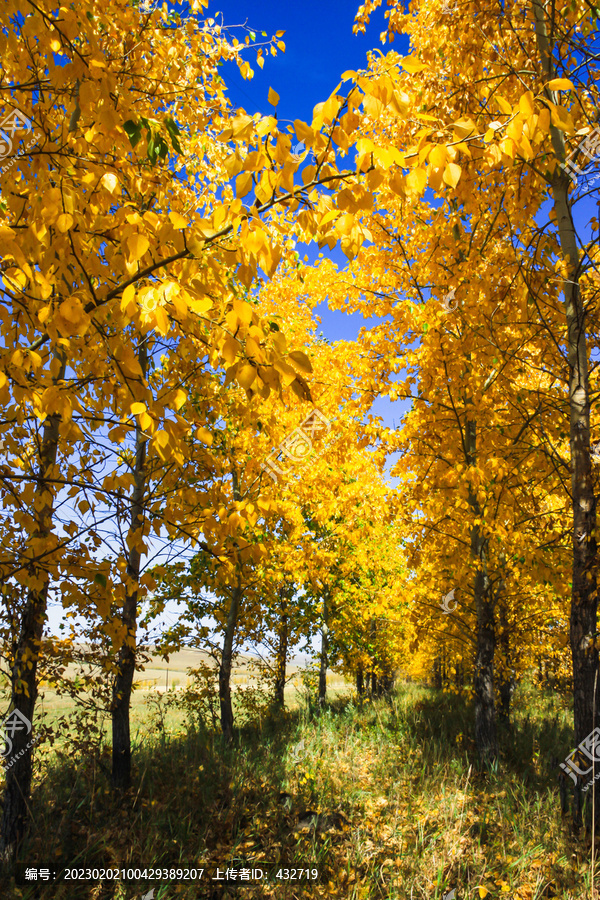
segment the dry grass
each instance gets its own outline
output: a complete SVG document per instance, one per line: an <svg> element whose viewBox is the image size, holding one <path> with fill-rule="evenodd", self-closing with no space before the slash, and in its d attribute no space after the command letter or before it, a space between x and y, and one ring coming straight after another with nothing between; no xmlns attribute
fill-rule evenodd
<svg viewBox="0 0 600 900"><path fill-rule="evenodd" d="M267 715L240 730L232 747L225 747L218 733L192 727L182 718L157 729L155 715L147 708L135 745L135 789L125 798L116 797L109 786L108 749L80 760L42 747L32 805L34 823L24 851L30 864L46 859L84 867L196 866L214 872L229 865L270 868L319 868L319 883L289 885L281 880L260 886L226 887L206 879L196 884L168 879L54 885L44 889L6 885L2 900L134 900L155 887L154 900L253 897L282 899L340 897L350 900L437 900L454 887L457 899L487 897L491 900L589 900L589 843L572 837L566 820L562 820L549 760L570 750L569 714L556 697L521 687L517 696L513 730L502 734L503 757L498 772L476 772L470 735L472 715L466 699L406 684L390 702L378 701L358 707L346 696L319 713L303 704L281 716Z"/></svg>

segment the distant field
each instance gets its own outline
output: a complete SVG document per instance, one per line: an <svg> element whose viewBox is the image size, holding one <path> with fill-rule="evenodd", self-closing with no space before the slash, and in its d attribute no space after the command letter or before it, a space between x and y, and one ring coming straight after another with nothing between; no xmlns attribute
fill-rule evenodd
<svg viewBox="0 0 600 900"><path fill-rule="evenodd" d="M211 663L210 657L202 651L184 649L171 655L168 663L158 656L154 655L146 668L135 674L131 708L132 734L146 722L151 709L156 707L157 699L168 691L170 700L175 692L186 687L190 680L186 670L196 667L202 662ZM71 698L58 695L56 691L42 682L36 709L37 716L51 724L60 717L75 711L75 703ZM285 703L291 709L298 707L299 691L303 690L300 674L305 665L298 659L292 659L288 666L288 675L292 677L285 690ZM241 656L232 674L232 688L234 693L257 684L250 667L252 656ZM328 692L331 699L349 692L350 686L343 677L330 672L327 678ZM171 708L164 718L166 730L182 725L185 713ZM8 692L4 684L0 689L0 712L8 706ZM73 679L78 673L78 666L70 665L67 669L67 675ZM108 733L109 724L106 720L105 727Z"/></svg>

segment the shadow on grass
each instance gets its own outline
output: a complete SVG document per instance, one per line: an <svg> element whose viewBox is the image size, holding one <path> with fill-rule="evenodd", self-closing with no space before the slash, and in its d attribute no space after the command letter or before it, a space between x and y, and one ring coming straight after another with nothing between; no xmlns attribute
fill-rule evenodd
<svg viewBox="0 0 600 900"><path fill-rule="evenodd" d="M133 872L133 881L91 879L16 887L14 882L2 887L2 899L117 900L140 897L155 886L154 900L168 900L177 881L179 898L224 897L208 880L216 868L290 865L292 860L307 866L318 865L322 879L336 879L336 864L332 849L340 834L318 840L318 820L335 822L341 835L345 816L351 817L350 800L344 801L344 790L332 791L326 817L317 811L314 781L318 767L328 769L327 748L340 745L352 735L380 748L380 764L392 773L395 747L417 754L424 784L433 782L443 768L453 763L461 777L476 760L472 704L467 698L415 685L404 685L388 699L358 704L352 698L338 697L322 710L307 706L284 712L272 710L257 724L239 727L230 746L218 733L196 725L169 735L150 729L139 739L134 759L132 790L120 797L110 788L108 748L94 757L46 757L32 796L32 824L19 858L28 866ZM571 737L567 712L555 698L525 686L516 696L514 725L500 731L501 767L539 793L555 784L548 762L551 756L569 753ZM306 735L311 742L312 758L302 761L296 748ZM193 869L205 869L202 882L193 884L178 873ZM164 870L160 880L150 879L149 869ZM310 833L304 838L297 836L300 825Z"/></svg>

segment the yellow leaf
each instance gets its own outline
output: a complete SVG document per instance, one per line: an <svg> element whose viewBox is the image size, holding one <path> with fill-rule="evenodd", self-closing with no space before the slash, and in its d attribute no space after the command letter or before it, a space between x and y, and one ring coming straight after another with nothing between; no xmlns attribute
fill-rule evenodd
<svg viewBox="0 0 600 900"><path fill-rule="evenodd" d="M484 898L488 895L489 891L488 889L483 886L476 886L478 887L479 895L480 898Z"/></svg>
<svg viewBox="0 0 600 900"><path fill-rule="evenodd" d="M338 234L348 236L351 232L355 224L355 219L352 214L346 213L340 217L336 223L336 230Z"/></svg>
<svg viewBox="0 0 600 900"><path fill-rule="evenodd" d="M310 361L306 354L301 351L293 351L289 353L289 357L298 367L302 371L306 373L312 373L313 369Z"/></svg>
<svg viewBox="0 0 600 900"><path fill-rule="evenodd" d="M183 406L187 399L186 395L184 391L180 389L178 389L175 394L174 399L174 406L177 411Z"/></svg>
<svg viewBox="0 0 600 900"><path fill-rule="evenodd" d="M282 376L283 383L285 387L289 386L297 377L296 372L286 363L282 360L278 360L274 362L274 367Z"/></svg>
<svg viewBox="0 0 600 900"><path fill-rule="evenodd" d="M65 233L72 227L73 223L73 217L68 213L62 213L58 218L56 222L56 227L59 232Z"/></svg>
<svg viewBox="0 0 600 900"><path fill-rule="evenodd" d="M146 411L140 415L139 421L141 428L145 431L149 429L153 421L150 415Z"/></svg>
<svg viewBox="0 0 600 900"><path fill-rule="evenodd" d="M535 111L534 102L534 97L533 92L529 91L522 95L519 101L519 108L522 113L527 116L533 115Z"/></svg>
<svg viewBox="0 0 600 900"><path fill-rule="evenodd" d="M224 343L221 353L222 357L228 365L231 365L235 360L239 351L239 344L232 336L228 336Z"/></svg>
<svg viewBox="0 0 600 900"><path fill-rule="evenodd" d="M294 127L298 140L309 146L311 145L314 138L314 133L312 127L300 120L294 120Z"/></svg>
<svg viewBox="0 0 600 900"><path fill-rule="evenodd" d="M105 173L101 179L101 183L111 194L115 191L118 184L118 180L115 174L111 173Z"/></svg>
<svg viewBox="0 0 600 900"><path fill-rule="evenodd" d="M429 154L429 161L431 165L437 168L445 165L447 158L447 150L445 146L441 144L437 144Z"/></svg>
<svg viewBox="0 0 600 900"><path fill-rule="evenodd" d="M575 129L574 128L572 119L570 113L565 108L555 105L551 105L551 116L552 124L560 130L569 133L573 133Z"/></svg>
<svg viewBox="0 0 600 900"><path fill-rule="evenodd" d="M420 193L424 190L427 180L427 174L425 168L417 167L409 172L406 178L406 184L409 189Z"/></svg>
<svg viewBox="0 0 600 900"><path fill-rule="evenodd" d="M257 372L254 366L247 364L242 367L237 373L236 377L239 384L245 389L251 388L250 387L256 378Z"/></svg>
<svg viewBox="0 0 600 900"><path fill-rule="evenodd" d="M130 303L134 301L136 292L135 287L132 283L125 288L123 292L121 303L121 309L125 310Z"/></svg>
<svg viewBox="0 0 600 900"><path fill-rule="evenodd" d="M253 184L252 177L252 173L248 172L243 172L238 177L236 181L236 198L244 198L252 188Z"/></svg>
<svg viewBox="0 0 600 900"><path fill-rule="evenodd" d="M233 302L233 310L238 319L245 325L249 325L252 321L253 313L253 309L250 303L248 303L236 297Z"/></svg>
<svg viewBox="0 0 600 900"><path fill-rule="evenodd" d="M83 307L80 300L74 296L60 303L60 313L67 322L74 324L79 322L83 314Z"/></svg>
<svg viewBox="0 0 600 900"><path fill-rule="evenodd" d="M171 211L169 214L169 218L175 229L178 230L185 228L187 224L187 220L177 212Z"/></svg>
<svg viewBox="0 0 600 900"><path fill-rule="evenodd" d="M574 90L575 88L573 84L569 79L563 78L552 79L548 84L548 87L552 90Z"/></svg>
<svg viewBox="0 0 600 900"><path fill-rule="evenodd" d="M449 163L446 167L444 171L443 179L446 184L453 188L457 185L462 171L460 166L454 163Z"/></svg>
<svg viewBox="0 0 600 900"><path fill-rule="evenodd" d="M202 441L209 446L211 446L213 442L213 434L207 429L203 427L199 427L196 432L196 437Z"/></svg>
<svg viewBox="0 0 600 900"><path fill-rule="evenodd" d="M474 121L467 117L466 118L462 118L456 121L453 126L454 130L459 138L467 138L477 133L477 127Z"/></svg>
<svg viewBox="0 0 600 900"><path fill-rule="evenodd" d="M159 446L164 449L167 445L169 441L169 436L167 432L161 429L155 434L155 439Z"/></svg>
<svg viewBox="0 0 600 900"><path fill-rule="evenodd" d="M142 258L149 248L149 242L146 236L136 233L129 237L127 244L132 261L137 261Z"/></svg>
<svg viewBox="0 0 600 900"><path fill-rule="evenodd" d="M422 70L427 68L426 64L420 61L415 57L406 57L401 60L401 65L404 70L411 74L422 71Z"/></svg>
<svg viewBox="0 0 600 900"><path fill-rule="evenodd" d="M188 304L190 308L195 312L201 315L207 311L211 308L213 304L211 300L207 297L203 297L202 299L192 299L188 300Z"/></svg>
<svg viewBox="0 0 600 900"><path fill-rule="evenodd" d="M27 276L20 268L11 268L6 270L4 274L5 279L10 286L16 290L22 290L25 286L27 282ZM46 296L50 296L49 295L46 291Z"/></svg>
<svg viewBox="0 0 600 900"><path fill-rule="evenodd" d="M135 415L140 415L146 412L146 407L145 403L141 402L134 402L130 407L131 413Z"/></svg>
<svg viewBox="0 0 600 900"><path fill-rule="evenodd" d="M268 101L272 106L277 106L280 98L278 94L269 86L268 97Z"/></svg>

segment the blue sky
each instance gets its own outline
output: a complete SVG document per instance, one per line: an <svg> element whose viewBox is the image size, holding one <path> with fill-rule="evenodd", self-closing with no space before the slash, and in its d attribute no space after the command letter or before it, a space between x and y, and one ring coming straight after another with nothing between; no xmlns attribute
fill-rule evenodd
<svg viewBox="0 0 600 900"><path fill-rule="evenodd" d="M384 8L376 11L365 34L353 34L353 24L359 5L358 0L338 0L334 2L317 2L313 0L287 4L270 0L256 4L241 0L217 0L208 7L208 15L217 17L217 11L223 14L223 24L232 26L245 24L255 32L259 41L261 31L266 31L269 38L278 31L284 31L285 53L278 53L277 57L267 56L263 70L254 64L255 75L251 80L245 82L235 65L225 66L224 76L232 103L250 113L273 114L273 108L268 101L269 86L280 95L277 111L279 120L312 120L314 106L328 97L339 83L343 72L367 67L367 52L376 48L389 50L389 44L381 45L380 34L385 28ZM323 302L315 310L321 319L320 329L328 340L355 340L362 326L374 324L376 320L365 320L359 312L351 315L329 309ZM372 411L391 426L401 418L401 404L395 404L395 411L387 398L376 400ZM337 247L326 254L342 267L347 260ZM394 51L408 53L408 39L402 38L394 42ZM251 50L246 57L252 65L257 55ZM311 261L319 254L317 248L308 254Z"/></svg>
<svg viewBox="0 0 600 900"><path fill-rule="evenodd" d="M301 3L283 3L272 0L258 4L236 0L217 0L209 5L206 15L214 17L227 26L246 25L257 33L257 41L266 40L259 35L266 30L269 39L277 31L285 31L286 52L267 57L263 69L254 64L256 53L251 50L245 55L256 73L251 80L245 81L234 64L224 66L223 74L232 103L250 113L273 114L273 108L267 101L270 86L281 96L276 112L280 119L311 121L314 106L328 97L338 84L343 71L367 67L367 51L381 45L379 37L385 23L383 12L378 11L365 35L353 35L352 28L359 0L341 0L335 3L306 0ZM322 321L320 328L328 340L355 339L359 329L367 323L360 314L348 315L328 310L324 303L317 309ZM390 426L394 417L398 421L401 414L398 409L392 417L389 400L383 399L376 402L372 412L383 417ZM60 604L51 603L49 610L49 631L56 634L64 613ZM171 604L159 623L172 623L177 614L175 608ZM344 255L337 249L327 254L342 266L345 261ZM311 260L318 255L318 248L309 254ZM233 29L239 40L242 36L238 29ZM403 49L397 40L393 49Z"/></svg>
<svg viewBox="0 0 600 900"><path fill-rule="evenodd" d="M281 118L311 120L314 105L328 97L339 81L341 73L347 70L367 67L367 51L381 46L379 36L385 25L383 10L377 10L365 35L353 35L352 30L355 15L359 5L357 0L339 0L333 3L314 0L287 4L270 0L256 4L241 0L217 0L209 6L208 15L221 11L225 25L247 24L259 35L265 30L270 38L278 30L285 30L286 52L275 57L268 56L262 71L257 66L253 80L244 81L238 73L226 74L231 96L235 105L243 106L250 112L272 113L267 98L269 85L280 95L278 114ZM394 49L404 50L401 41L394 44Z"/></svg>

